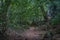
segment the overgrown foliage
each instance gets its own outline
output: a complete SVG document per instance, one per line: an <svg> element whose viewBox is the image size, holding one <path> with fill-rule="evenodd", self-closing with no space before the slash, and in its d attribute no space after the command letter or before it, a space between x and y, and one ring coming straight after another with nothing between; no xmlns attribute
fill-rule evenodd
<svg viewBox="0 0 60 40"><path fill-rule="evenodd" d="M7 23L6 27L7 25L7 27L20 28L27 28L27 26L31 25L33 21L36 25L37 24L39 23L39 25L43 23L47 23L45 22L47 13L49 9L49 6L53 4L54 5L56 6L55 10L51 17L53 18L49 21L51 25L55 25L59 23L60 22L59 18L60 20L60 13L59 15L60 11L59 13L60 8L59 10L60 4L59 6L60 2L60 1L56 0L51 1L53 0L9 0L11 1L7 0L0 0L0 5L1 3L0 8L1 11L0 12L1 14L0 15L2 19L4 16L4 20L1 19L0 22L0 24ZM3 10L3 11L2 12L2 10ZM53 11L53 10L52 9L52 11ZM2 14L3 14L3 15L2 16Z"/></svg>

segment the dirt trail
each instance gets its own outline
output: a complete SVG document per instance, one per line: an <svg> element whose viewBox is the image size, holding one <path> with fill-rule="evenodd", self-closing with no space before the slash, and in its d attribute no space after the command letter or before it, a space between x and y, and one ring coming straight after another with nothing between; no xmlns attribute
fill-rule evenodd
<svg viewBox="0 0 60 40"><path fill-rule="evenodd" d="M8 29L6 32L6 33L8 36L8 40L52 40L51 37L49 37L46 39L43 37L47 36L48 31L39 30L38 28L37 31L35 27L31 27L28 29L23 31L21 30L16 30L16 31L13 29ZM55 40L60 40L60 35L58 38L55 36L52 37L56 39L52 39L54 40L57 39ZM48 33L48 35L49 35L49 34Z"/></svg>
<svg viewBox="0 0 60 40"><path fill-rule="evenodd" d="M43 39L43 38L46 33L46 31L35 31L35 28L34 27L30 27L29 29L25 31L23 36L27 39L30 40L28 39L34 40Z"/></svg>
<svg viewBox="0 0 60 40"><path fill-rule="evenodd" d="M16 40L14 39L19 40L23 40L21 39L26 40L24 39L30 40L34 40L43 39L43 38L46 33L46 31L35 31L35 28L33 27L28 28L30 29L25 30L20 33L19 32L21 31L18 32L12 29L8 29L6 32L8 36L9 40Z"/></svg>

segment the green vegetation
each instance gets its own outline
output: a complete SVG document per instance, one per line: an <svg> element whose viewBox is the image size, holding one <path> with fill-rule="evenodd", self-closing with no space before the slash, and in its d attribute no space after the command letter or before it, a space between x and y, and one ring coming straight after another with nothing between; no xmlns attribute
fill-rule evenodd
<svg viewBox="0 0 60 40"><path fill-rule="evenodd" d="M47 25L46 22L51 23L48 25L53 25L53 26L59 23L60 23L60 13L59 15L60 11L59 13L60 7L59 9L60 5L59 6L60 2L59 0L52 0L54 1L50 0L0 0L0 11L1 9L0 14L0 18L1 16L0 21L1 26L4 25L3 27L5 27L9 28L10 27L19 29L17 28L26 28L32 24L33 23L37 24L35 25L39 24L39 25L41 24L44 25L42 24ZM48 19L47 12L48 14L48 10L49 10L54 13L50 13L51 17L50 15L51 19ZM48 8L51 6L53 6L51 7L56 6L54 9L53 11L53 9L51 10Z"/></svg>
<svg viewBox="0 0 60 40"><path fill-rule="evenodd" d="M51 32L53 33L54 36L54 33L53 32L54 30L57 31L57 33L60 33L59 31L60 31L60 27L59 27L60 26L60 1L59 0L0 0L0 34L2 36L2 39L0 39L0 40L3 40L3 39L5 40L4 38L6 37L6 35L4 35L6 31L8 28L18 29L19 31L20 29L26 29L32 26L34 27L39 27L40 30L41 28L45 30L45 29L47 29L47 31L49 31L47 34L47 36L52 36L50 35L50 30L49 29L52 29L52 31ZM53 29L55 27L55 29ZM57 30L55 30L56 28ZM13 35L13 32L12 35ZM11 30L11 29L10 30ZM9 31L9 30L8 30ZM56 32L55 32L56 33Z"/></svg>

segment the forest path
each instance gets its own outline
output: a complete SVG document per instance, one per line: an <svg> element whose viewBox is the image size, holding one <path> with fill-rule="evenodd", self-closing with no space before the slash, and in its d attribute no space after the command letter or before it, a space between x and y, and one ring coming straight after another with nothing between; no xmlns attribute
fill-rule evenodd
<svg viewBox="0 0 60 40"><path fill-rule="evenodd" d="M35 29L35 27L30 27L30 28L23 31L21 30L17 30L11 29L9 28L6 32L9 38L9 40L13 40L11 39L15 40L14 39L18 40L23 39L29 39L34 40L32 39L37 40L35 39L39 40L37 39L43 39L43 38L46 33L46 31L41 31L43 30L37 31L39 30Z"/></svg>
<svg viewBox="0 0 60 40"><path fill-rule="evenodd" d="M6 32L8 36L9 39L7 40L26 40L24 39L28 40L30 39L33 40L43 40L45 35L47 35L45 34L49 32L48 31L40 30L39 29L41 28L30 27L29 29L21 30L17 30L11 29L9 28ZM58 34L57 36L55 35L53 36L54 40L57 39L55 40L60 40L60 37ZM47 40L49 39L44 39ZM58 35L59 37L57 37Z"/></svg>

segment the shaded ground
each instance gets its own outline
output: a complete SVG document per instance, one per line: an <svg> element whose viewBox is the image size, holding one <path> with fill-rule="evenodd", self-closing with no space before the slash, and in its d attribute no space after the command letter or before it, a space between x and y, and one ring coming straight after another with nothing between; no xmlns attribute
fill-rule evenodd
<svg viewBox="0 0 60 40"><path fill-rule="evenodd" d="M48 31L42 30L38 30L41 28L30 27L29 29L21 30L16 30L9 28L6 32L8 40L60 40L60 34L59 34L55 32L59 30L56 30L60 28L59 27L58 25L57 29L55 28Z"/></svg>

